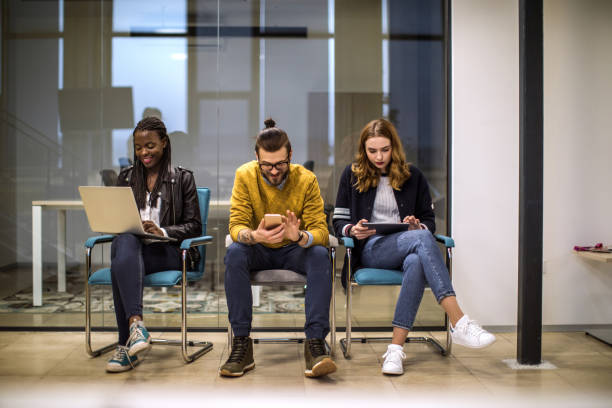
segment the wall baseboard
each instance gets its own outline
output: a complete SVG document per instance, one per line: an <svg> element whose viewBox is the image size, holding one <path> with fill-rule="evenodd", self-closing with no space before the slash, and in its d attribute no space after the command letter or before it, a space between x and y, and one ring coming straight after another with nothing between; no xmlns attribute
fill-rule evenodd
<svg viewBox="0 0 612 408"><path fill-rule="evenodd" d="M597 329L612 329L612 324L574 324L570 325L542 325L542 332L577 332L590 330ZM485 325L487 326L482 326L488 330L488 331L496 333L511 332L517 332L517 325Z"/></svg>

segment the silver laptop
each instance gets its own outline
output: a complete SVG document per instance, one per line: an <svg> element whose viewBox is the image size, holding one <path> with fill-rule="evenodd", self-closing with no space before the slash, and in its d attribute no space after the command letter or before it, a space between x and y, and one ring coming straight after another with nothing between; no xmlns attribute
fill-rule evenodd
<svg viewBox="0 0 612 408"><path fill-rule="evenodd" d="M82 199L91 230L95 232L112 234L131 233L144 238L148 238L165 241L177 241L173 238L160 236L145 232L142 223L133 193L130 187L81 186L78 188Z"/></svg>

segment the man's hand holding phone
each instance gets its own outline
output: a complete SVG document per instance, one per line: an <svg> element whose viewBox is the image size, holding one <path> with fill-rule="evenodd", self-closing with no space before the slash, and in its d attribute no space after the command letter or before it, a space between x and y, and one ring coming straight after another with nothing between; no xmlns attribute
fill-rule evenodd
<svg viewBox="0 0 612 408"><path fill-rule="evenodd" d="M264 243L273 244L281 242L284 238L285 232L285 226L282 215L276 214L265 214L261 220L256 230L252 231L252 236L257 243Z"/></svg>

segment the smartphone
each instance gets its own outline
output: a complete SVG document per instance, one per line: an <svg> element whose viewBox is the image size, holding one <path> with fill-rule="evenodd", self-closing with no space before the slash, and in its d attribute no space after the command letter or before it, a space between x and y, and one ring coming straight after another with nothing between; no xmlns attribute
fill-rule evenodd
<svg viewBox="0 0 612 408"><path fill-rule="evenodd" d="M267 229L271 229L276 227L282 223L282 219L280 214L265 214L264 217L264 227Z"/></svg>

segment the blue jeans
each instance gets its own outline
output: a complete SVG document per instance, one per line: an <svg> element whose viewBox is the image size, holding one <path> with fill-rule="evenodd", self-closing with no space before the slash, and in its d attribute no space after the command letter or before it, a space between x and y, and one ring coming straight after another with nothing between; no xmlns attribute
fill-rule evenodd
<svg viewBox="0 0 612 408"><path fill-rule="evenodd" d="M225 257L225 287L230 323L235 336L249 336L251 330L252 316L252 296L250 278L250 270L279 269L288 269L306 276L307 284L305 300L305 308L306 320L304 329L307 338L324 338L329 332L329 312L331 296L331 285L330 263L327 248L317 245L307 248L303 248L296 244L289 245L279 248L269 248L260 244L250 246L234 242L227 249Z"/></svg>
<svg viewBox="0 0 612 408"><path fill-rule="evenodd" d="M401 289L396 305L395 314L392 322L393 326L410 330L412 326L424 292L425 284L429 285L438 302L448 296L455 296L448 271L441 253L432 234L426 230L413 230L383 236L379 234L369 238L365 245L361 255L361 262L363 267L396 270L401 269L403 273Z"/></svg>
<svg viewBox="0 0 612 408"><path fill-rule="evenodd" d="M143 303L143 281L146 274L167 270L182 270L182 261L178 247L162 242L153 243L146 245L141 242L140 238L132 234L121 234L114 238L111 245L111 277L114 305L119 335L119 344L125 344L129 337L129 317L138 315L142 317Z"/></svg>

